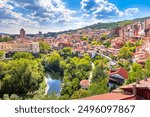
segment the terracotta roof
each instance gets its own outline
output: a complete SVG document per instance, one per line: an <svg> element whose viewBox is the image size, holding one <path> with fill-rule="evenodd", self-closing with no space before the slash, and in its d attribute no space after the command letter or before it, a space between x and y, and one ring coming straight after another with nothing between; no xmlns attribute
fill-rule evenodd
<svg viewBox="0 0 150 117"><path fill-rule="evenodd" d="M82 80L81 82L80 80L80 85L83 86L89 86L90 84L91 83L87 80Z"/></svg>
<svg viewBox="0 0 150 117"><path fill-rule="evenodd" d="M139 60L136 62L140 64L141 63L145 63L147 59L141 59L143 60Z"/></svg>
<svg viewBox="0 0 150 117"><path fill-rule="evenodd" d="M134 39L129 39L128 42L132 44L136 43L136 40Z"/></svg>
<svg viewBox="0 0 150 117"><path fill-rule="evenodd" d="M138 46L135 48L141 49L142 47L143 46Z"/></svg>
<svg viewBox="0 0 150 117"><path fill-rule="evenodd" d="M133 88L133 85L136 85L136 88L145 88L150 89L150 78L148 78L147 81L145 80L138 81L140 82L138 83L135 82L125 86L119 87L122 89L129 89Z"/></svg>
<svg viewBox="0 0 150 117"><path fill-rule="evenodd" d="M116 93L105 93L107 94L103 94L89 97L87 97L80 100L133 100L131 99L135 100L136 98L136 97L130 94Z"/></svg>
<svg viewBox="0 0 150 117"><path fill-rule="evenodd" d="M115 44L123 45L124 43L123 39L120 37L118 37L114 39L111 41L111 43L115 42Z"/></svg>
<svg viewBox="0 0 150 117"><path fill-rule="evenodd" d="M150 40L150 37L144 37L143 40Z"/></svg>
<svg viewBox="0 0 150 117"><path fill-rule="evenodd" d="M118 74L122 76L123 78L128 79L128 71L127 70L123 68L121 68L117 69L117 70L110 73L109 75L111 75Z"/></svg>

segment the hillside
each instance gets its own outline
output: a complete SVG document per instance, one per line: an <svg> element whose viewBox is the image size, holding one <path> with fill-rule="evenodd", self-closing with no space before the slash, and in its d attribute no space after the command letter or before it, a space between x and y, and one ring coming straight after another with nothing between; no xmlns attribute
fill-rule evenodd
<svg viewBox="0 0 150 117"><path fill-rule="evenodd" d="M50 37L48 36L54 37L58 35L58 34L69 33L73 33L79 30L91 28L89 29L110 29L120 26L128 25L131 24L136 21L139 21L150 18L150 17L145 17L143 18L139 18L131 20L127 20L115 22L105 23L99 23L92 25L77 29L73 30L64 31L60 32L51 32L45 35L47 36L44 37Z"/></svg>
<svg viewBox="0 0 150 117"><path fill-rule="evenodd" d="M126 20L117 22L103 23L98 23L93 25L87 26L81 29L88 29L86 28L95 29L110 29L114 28L118 26L122 26L131 24L136 21L139 21L150 18L150 17L147 17L143 18L139 18L131 20Z"/></svg>

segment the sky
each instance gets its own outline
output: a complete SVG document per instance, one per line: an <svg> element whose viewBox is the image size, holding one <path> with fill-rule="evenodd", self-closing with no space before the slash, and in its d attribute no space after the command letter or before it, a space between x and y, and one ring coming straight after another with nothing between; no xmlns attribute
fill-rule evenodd
<svg viewBox="0 0 150 117"><path fill-rule="evenodd" d="M131 19L142 17L150 16L150 6L150 1L148 0L0 0L0 32L6 33L17 34L21 28L25 29L27 33L37 33L40 31L44 32L42 33L50 32L54 32L80 28L86 26L100 22L113 22L122 20Z"/></svg>

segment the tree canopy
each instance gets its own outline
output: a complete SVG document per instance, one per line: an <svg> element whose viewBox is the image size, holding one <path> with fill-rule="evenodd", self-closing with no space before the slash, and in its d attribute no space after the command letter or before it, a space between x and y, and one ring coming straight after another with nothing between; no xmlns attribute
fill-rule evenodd
<svg viewBox="0 0 150 117"><path fill-rule="evenodd" d="M0 42L7 42L12 40L12 38L8 37L2 37L1 39L0 37Z"/></svg>
<svg viewBox="0 0 150 117"><path fill-rule="evenodd" d="M40 52L44 54L47 54L49 51L50 53L51 47L48 43L40 41L39 45L40 49Z"/></svg>
<svg viewBox="0 0 150 117"><path fill-rule="evenodd" d="M15 59L19 59L23 58L28 59L33 59L34 57L31 53L25 52L18 52L14 54L12 58L15 60Z"/></svg>
<svg viewBox="0 0 150 117"><path fill-rule="evenodd" d="M2 58L5 53L5 52L0 50L0 60Z"/></svg>
<svg viewBox="0 0 150 117"><path fill-rule="evenodd" d="M1 92L0 94L16 94L20 96L24 96L28 94L33 93L39 88L39 83L41 83L42 82L44 77L43 70L42 66L35 60L21 59L17 59L19 60L13 60L8 62L7 67L6 69L5 67L7 73L6 74L4 73L2 74L3 76L2 80L1 78L2 83ZM5 66L4 64L3 67Z"/></svg>
<svg viewBox="0 0 150 117"><path fill-rule="evenodd" d="M124 47L120 49L119 53L119 57L122 58L126 59L131 58L132 54L128 47Z"/></svg>

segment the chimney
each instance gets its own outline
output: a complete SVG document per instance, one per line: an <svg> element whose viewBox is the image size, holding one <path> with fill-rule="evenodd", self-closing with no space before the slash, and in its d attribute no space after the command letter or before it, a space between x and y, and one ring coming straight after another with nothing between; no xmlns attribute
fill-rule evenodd
<svg viewBox="0 0 150 117"><path fill-rule="evenodd" d="M146 78L144 78L144 81L148 81L148 79Z"/></svg>
<svg viewBox="0 0 150 117"><path fill-rule="evenodd" d="M138 78L136 80L136 84L140 84L140 82Z"/></svg>
<svg viewBox="0 0 150 117"><path fill-rule="evenodd" d="M133 95L136 96L137 94L136 85L133 85Z"/></svg>

